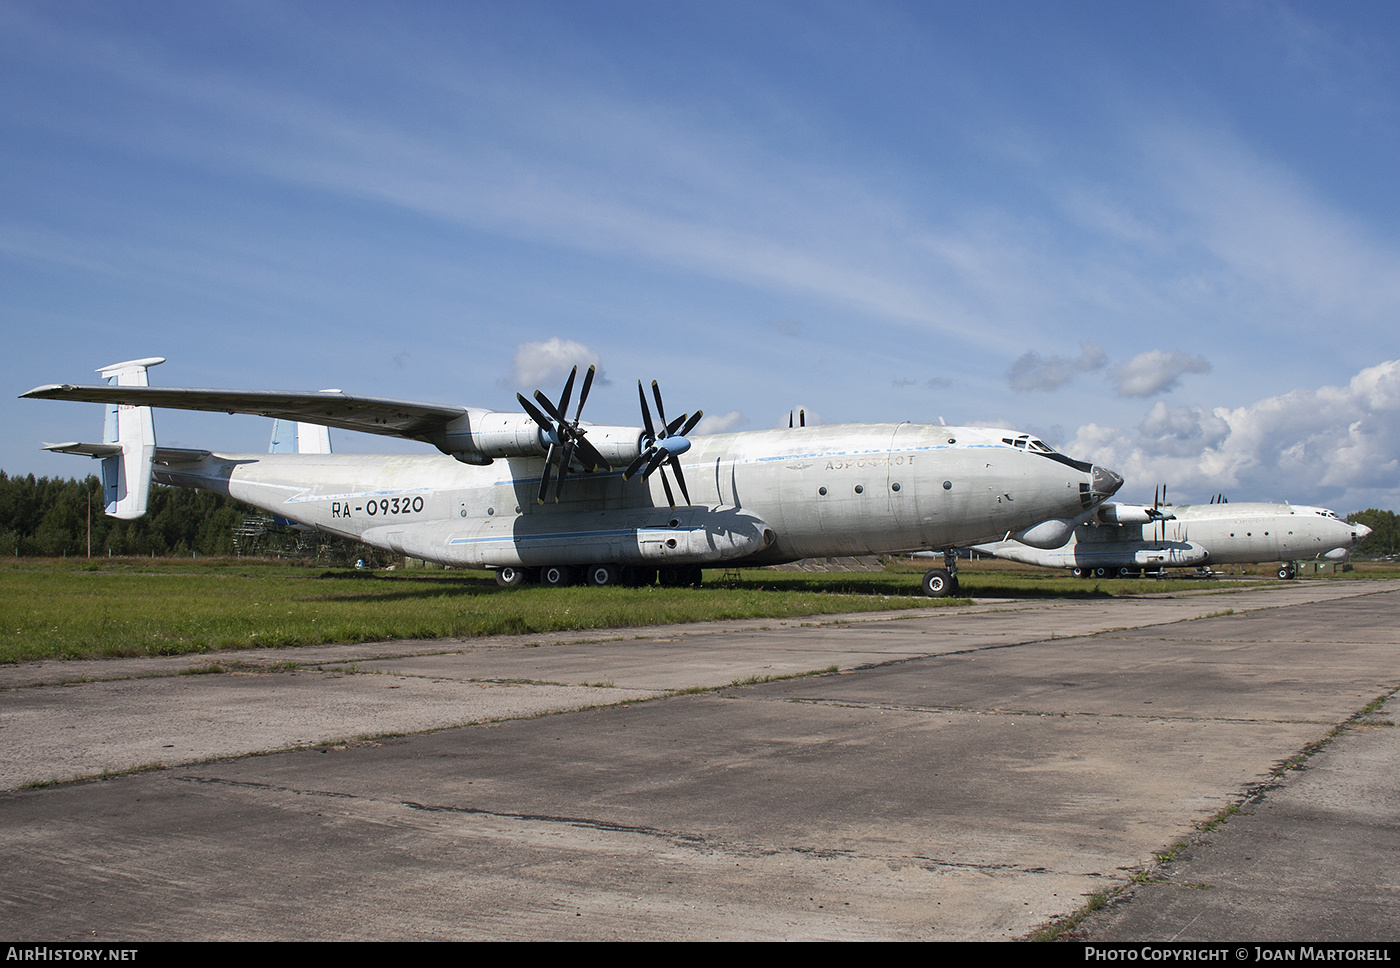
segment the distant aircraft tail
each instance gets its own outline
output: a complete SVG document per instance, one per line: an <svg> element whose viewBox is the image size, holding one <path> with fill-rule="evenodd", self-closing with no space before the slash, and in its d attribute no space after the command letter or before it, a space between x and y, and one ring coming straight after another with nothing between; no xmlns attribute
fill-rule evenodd
<svg viewBox="0 0 1400 968"><path fill-rule="evenodd" d="M275 419L268 453L330 454L332 451L328 427L321 425L279 418Z"/></svg>
<svg viewBox="0 0 1400 968"><path fill-rule="evenodd" d="M101 458L106 514L122 519L135 519L145 514L151 485L153 460L156 444L151 407L112 404L107 406L103 440L105 444L117 447L120 451ZM164 362L164 358L147 358L107 365L98 371L111 385L148 386L147 368Z"/></svg>

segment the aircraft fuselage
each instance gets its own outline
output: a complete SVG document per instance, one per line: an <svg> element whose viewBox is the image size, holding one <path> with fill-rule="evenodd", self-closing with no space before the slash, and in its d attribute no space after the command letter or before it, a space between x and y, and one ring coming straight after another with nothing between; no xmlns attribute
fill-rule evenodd
<svg viewBox="0 0 1400 968"><path fill-rule="evenodd" d="M1006 445L1002 431L904 423L824 426L696 437L681 461L693 505L670 508L659 475L625 481L620 471L571 474L559 502L536 503L544 460L514 456L476 467L442 455L282 454L211 454L195 461L155 465L157 482L213 489L298 523L414 557L464 567L613 564L770 564L803 558L936 550L990 541L1051 518L1073 518L1108 497L1122 480L1101 468Z"/></svg>
<svg viewBox="0 0 1400 968"><path fill-rule="evenodd" d="M975 546L975 550L1032 564L1081 570L1154 568L1301 560L1321 557L1344 558L1370 531L1365 526L1350 524L1326 508L1267 503L1244 502L1170 507L1175 519L1140 525L1080 525L1061 548L1036 549L1012 540Z"/></svg>

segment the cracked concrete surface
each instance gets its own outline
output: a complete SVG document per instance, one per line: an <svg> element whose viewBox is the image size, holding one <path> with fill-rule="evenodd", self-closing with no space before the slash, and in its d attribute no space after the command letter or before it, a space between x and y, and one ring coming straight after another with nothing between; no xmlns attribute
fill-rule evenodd
<svg viewBox="0 0 1400 968"><path fill-rule="evenodd" d="M1012 939L1078 908L1090 893L1125 885L1132 872L1400 681L1393 631L1400 583L1319 581L1205 597L984 604L970 608L792 622L725 623L588 636L383 645L241 654L241 673L178 677L182 660L24 666L0 671L0 736L7 750L0 801L0 924L30 936L58 939L298 938L607 939L713 938ZM155 763L160 770L21 791L21 783ZM726 687L742 679L792 675L836 665L839 673Z"/></svg>

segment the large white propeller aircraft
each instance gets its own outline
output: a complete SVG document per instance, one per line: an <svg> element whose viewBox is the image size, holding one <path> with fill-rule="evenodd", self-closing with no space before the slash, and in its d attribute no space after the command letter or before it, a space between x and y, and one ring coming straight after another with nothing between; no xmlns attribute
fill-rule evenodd
<svg viewBox="0 0 1400 968"><path fill-rule="evenodd" d="M654 381L655 418L639 382L642 427L593 425L579 419L594 376L590 367L570 418L576 367L556 402L537 390L532 401L519 395L524 414L349 395L340 391L298 392L150 387L146 371L162 358L146 358L100 368L107 385L47 384L22 396L106 404L104 442L49 444L46 449L100 458L108 514L127 519L144 514L151 482L210 489L300 524L402 554L455 566L491 568L506 586L537 580L546 584L699 584L703 567L773 564L814 557L943 550L946 566L928 571L922 587L932 597L956 590L955 548L1017 535L1066 537L1123 483L1117 473L1063 455L1025 433L906 423L820 426L690 437L701 412L668 419ZM151 407L243 413L430 442L441 454L228 453L157 446Z"/></svg>
<svg viewBox="0 0 1400 968"><path fill-rule="evenodd" d="M1033 544L1016 538L972 546L974 550L998 557L1047 567L1068 568L1078 577L1115 577L1172 567L1198 567L1210 564L1280 562L1279 578L1295 578L1297 561L1307 559L1343 560L1372 531L1367 525L1349 523L1328 509L1301 505L1215 501L1202 505L1167 506L1154 499L1154 505L1102 504L1092 518L1079 525L1062 542Z"/></svg>

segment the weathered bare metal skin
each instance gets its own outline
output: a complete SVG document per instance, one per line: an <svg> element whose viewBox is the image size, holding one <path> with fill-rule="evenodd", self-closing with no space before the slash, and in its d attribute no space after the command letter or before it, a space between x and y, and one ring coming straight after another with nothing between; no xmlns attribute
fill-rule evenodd
<svg viewBox="0 0 1400 968"><path fill-rule="evenodd" d="M682 461L694 506L671 509L657 479L623 481L620 471L573 475L560 503L534 501L543 461L532 457L507 458L477 467L443 456L217 454L156 467L155 477L163 483L208 487L305 525L417 557L463 566L566 564L599 561L710 564L726 561L774 563L808 557L943 549L995 539L1050 518L1081 515L1094 474L1001 443L1004 432L903 423L828 426L696 437Z"/></svg>

